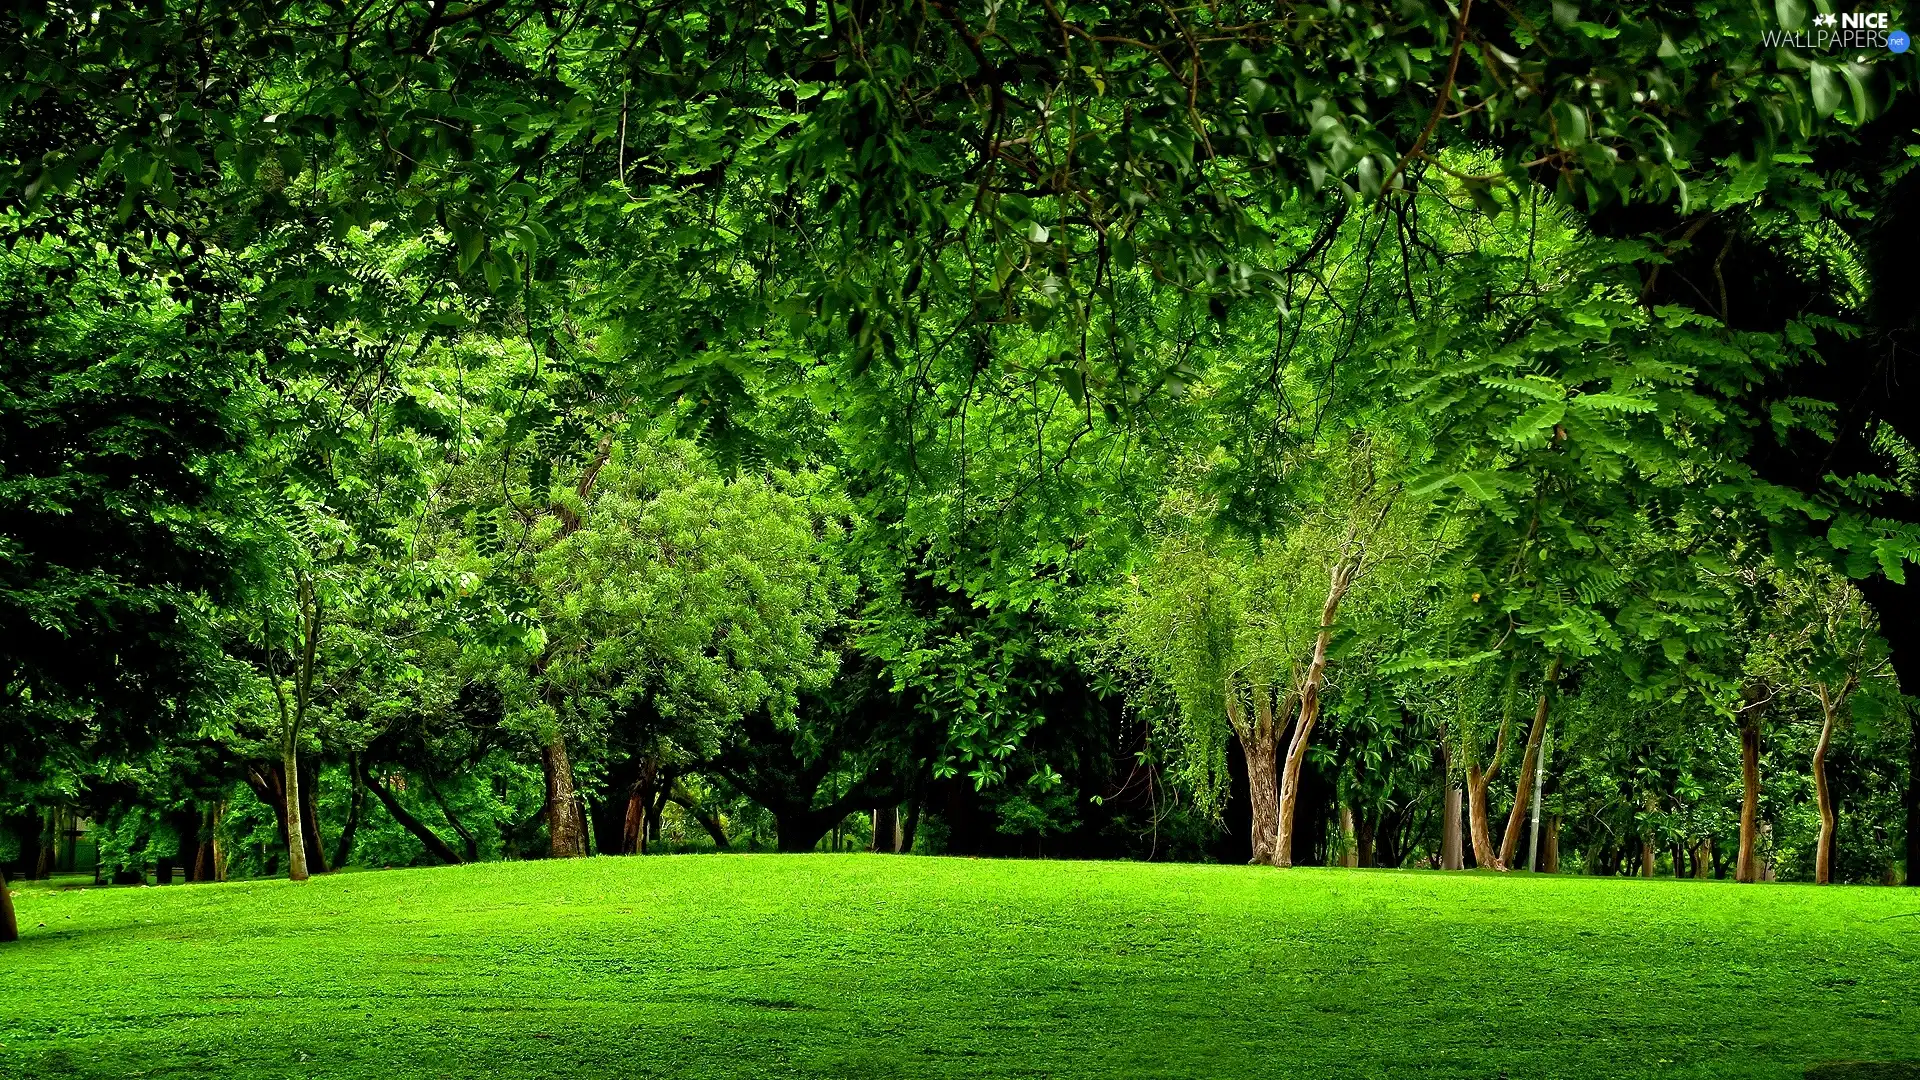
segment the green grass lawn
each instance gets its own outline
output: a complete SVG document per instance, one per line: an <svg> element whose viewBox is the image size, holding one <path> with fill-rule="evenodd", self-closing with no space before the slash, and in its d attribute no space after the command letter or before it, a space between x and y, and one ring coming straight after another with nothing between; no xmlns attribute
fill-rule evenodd
<svg viewBox="0 0 1920 1080"><path fill-rule="evenodd" d="M1370 871L808 855L631 857L338 874L295 887L282 882L65 891L19 888L22 942L0 948L0 1077L551 1077L555 1078L1264 1077L1797 1077L1824 1062L1920 1060L1920 891ZM1920 1075L1919 1071L1854 1067L1813 1073L1862 1079Z"/></svg>

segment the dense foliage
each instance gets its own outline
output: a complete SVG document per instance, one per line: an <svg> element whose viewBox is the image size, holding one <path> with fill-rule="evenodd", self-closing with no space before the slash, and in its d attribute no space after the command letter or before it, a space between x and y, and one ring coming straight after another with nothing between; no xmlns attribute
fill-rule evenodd
<svg viewBox="0 0 1920 1080"><path fill-rule="evenodd" d="M1194 858L1892 881L1920 864L1920 733L1895 677L1920 681L1920 630L1905 571L1920 554L1920 436L1893 377L1913 343L1890 244L1913 219L1920 147L1911 56L1762 44L1812 17L1805 5L1349 4L796 4L259 4L218 1L91 11L27 4L0 14L0 374L0 855L29 875L72 863L60 833L85 818L106 875L312 874L333 867L734 845Z"/></svg>

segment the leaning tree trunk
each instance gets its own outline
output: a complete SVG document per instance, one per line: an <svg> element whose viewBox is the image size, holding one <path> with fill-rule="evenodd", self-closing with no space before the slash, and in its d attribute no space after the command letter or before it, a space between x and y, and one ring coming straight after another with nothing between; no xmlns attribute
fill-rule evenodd
<svg viewBox="0 0 1920 1080"><path fill-rule="evenodd" d="M1744 719L1741 730L1743 788L1736 881L1744 883L1755 883L1761 879L1757 856L1758 822L1760 787L1759 763L1761 740L1758 715Z"/></svg>
<svg viewBox="0 0 1920 1080"><path fill-rule="evenodd" d="M584 832L564 734L557 730L542 749L542 761L546 784L546 799L550 838L550 856L556 858L579 857L585 853Z"/></svg>
<svg viewBox="0 0 1920 1080"><path fill-rule="evenodd" d="M363 757L358 762L361 783L376 796L391 817L422 844L428 852L445 864L452 865L462 862L459 856L441 837L408 811L391 791L374 777L368 764Z"/></svg>
<svg viewBox="0 0 1920 1080"><path fill-rule="evenodd" d="M297 735L289 730L282 738L283 787L288 855L288 880L293 881L306 881L309 876L306 853L301 801L300 796L301 785L297 747Z"/></svg>
<svg viewBox="0 0 1920 1080"><path fill-rule="evenodd" d="M1469 829L1472 847L1478 868L1501 870L1507 869L1494 848L1490 824L1489 787L1498 769L1497 760L1493 767L1483 771L1477 762L1469 761L1467 768L1467 786Z"/></svg>
<svg viewBox="0 0 1920 1080"><path fill-rule="evenodd" d="M1279 824L1273 856L1273 865L1283 868L1292 866L1293 829L1299 795L1300 779L1312 732L1318 717L1332 631L1339 607L1360 567L1357 559L1343 558L1331 569L1329 590L1322 612L1310 663L1300 691L1299 710L1281 777L1279 804Z"/></svg>
<svg viewBox="0 0 1920 1080"><path fill-rule="evenodd" d="M1558 674L1560 660L1555 656L1548 666L1517 779L1516 793L1499 853L1499 864L1504 867L1516 866L1516 853L1525 825L1531 799L1548 716L1551 687Z"/></svg>
<svg viewBox="0 0 1920 1080"><path fill-rule="evenodd" d="M0 942L13 942L18 940L18 929L16 916L4 870L0 868Z"/></svg>
<svg viewBox="0 0 1920 1080"><path fill-rule="evenodd" d="M1837 819L1837 812L1827 778L1826 765L1840 702L1823 683L1818 689L1823 711L1822 728L1812 760L1811 767L1821 824L1818 836L1816 855L1815 878L1817 884L1830 884L1832 879L1832 867Z"/></svg>

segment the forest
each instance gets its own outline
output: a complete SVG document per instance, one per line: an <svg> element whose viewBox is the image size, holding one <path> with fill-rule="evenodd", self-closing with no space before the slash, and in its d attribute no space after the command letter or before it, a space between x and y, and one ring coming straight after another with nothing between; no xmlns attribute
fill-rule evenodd
<svg viewBox="0 0 1920 1080"><path fill-rule="evenodd" d="M103 885L319 877L347 870L692 851L840 851L1920 885L1920 651L1920 437L1910 243L1920 212L1920 112L1907 45L1762 47L1764 34L1813 26L1828 2L1658 4L998 0L661 0L157 0L137 5L10 4L0 20L0 858L10 882L87 874Z"/></svg>

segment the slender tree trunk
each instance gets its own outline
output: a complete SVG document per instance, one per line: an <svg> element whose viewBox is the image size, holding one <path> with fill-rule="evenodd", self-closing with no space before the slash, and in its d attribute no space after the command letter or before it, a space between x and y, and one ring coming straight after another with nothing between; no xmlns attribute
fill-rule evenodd
<svg viewBox="0 0 1920 1080"><path fill-rule="evenodd" d="M1540 871L1547 874L1556 874L1560 872L1559 839L1562 816L1555 813L1549 817L1541 847L1541 862Z"/></svg>
<svg viewBox="0 0 1920 1080"><path fill-rule="evenodd" d="M1761 746L1760 718L1751 711L1743 719L1741 730L1743 789L1736 880L1743 883L1754 883L1760 881L1760 869L1757 857L1758 823L1760 788L1759 761Z"/></svg>
<svg viewBox="0 0 1920 1080"><path fill-rule="evenodd" d="M465 851L465 860L469 862L479 861L477 839L464 825L452 810L437 785L429 779L427 785L430 794L449 825L461 840Z"/></svg>
<svg viewBox="0 0 1920 1080"><path fill-rule="evenodd" d="M1812 760L1812 774L1821 824L1817 842L1815 876L1817 884L1831 884L1832 868L1837 820L1837 812L1827 778L1826 762L1841 700L1824 684L1820 684L1818 691L1823 710L1822 728Z"/></svg>
<svg viewBox="0 0 1920 1080"><path fill-rule="evenodd" d="M542 761L546 782L546 797L550 838L550 856L556 858L578 857L584 854L584 828L579 813L577 795L571 771L571 763L564 734L556 730L542 750Z"/></svg>
<svg viewBox="0 0 1920 1080"><path fill-rule="evenodd" d="M288 731L282 737L282 763L286 821L290 824L286 831L288 852L288 880L293 881L306 881L309 876L305 846L305 831L302 825L297 732Z"/></svg>
<svg viewBox="0 0 1920 1080"><path fill-rule="evenodd" d="M1449 782L1443 794L1441 864L1442 870L1460 870L1464 868L1462 821L1464 809L1461 789Z"/></svg>
<svg viewBox="0 0 1920 1080"><path fill-rule="evenodd" d="M17 919L4 869L0 869L0 943L17 941L19 937Z"/></svg>
<svg viewBox="0 0 1920 1080"><path fill-rule="evenodd" d="M1293 831L1298 802L1301 774L1313 730L1318 718L1332 631L1339 607L1359 568L1358 560L1344 557L1331 570L1329 591L1323 608L1310 663L1300 690L1298 716L1289 745L1281 778L1279 801L1279 823L1272 864L1283 868L1292 866Z"/></svg>
<svg viewBox="0 0 1920 1080"><path fill-rule="evenodd" d="M1356 817L1355 842L1356 863L1359 868L1372 868L1376 866L1376 831L1374 819L1363 813Z"/></svg>
<svg viewBox="0 0 1920 1080"><path fill-rule="evenodd" d="M221 834L221 827L225 815L226 803L223 799L215 804L212 821L210 845L212 856L212 881L225 882L228 876L226 844Z"/></svg>
<svg viewBox="0 0 1920 1080"><path fill-rule="evenodd" d="M1548 666L1517 779L1516 792L1500 849L1499 862L1503 867L1517 867L1518 845L1524 830L1534 787L1542 745L1546 729L1552 685L1557 676L1561 660L1555 656Z"/></svg>

